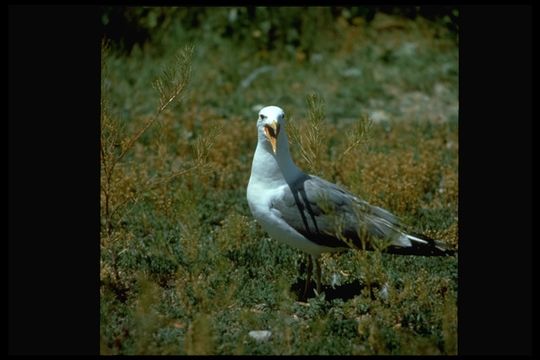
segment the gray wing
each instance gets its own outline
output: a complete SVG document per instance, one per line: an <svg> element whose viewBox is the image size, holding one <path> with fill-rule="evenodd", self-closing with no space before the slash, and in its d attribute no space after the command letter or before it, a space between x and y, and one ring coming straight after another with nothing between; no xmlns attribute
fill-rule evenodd
<svg viewBox="0 0 540 360"><path fill-rule="evenodd" d="M372 237L390 239L401 236L400 225L396 217L384 209L371 205L338 186L318 177L310 175L304 175L290 185L285 194L272 201L272 207L279 210L284 221L311 241L320 245L331 247L345 247L349 245L344 241L351 242L356 246L370 248L369 241Z"/></svg>

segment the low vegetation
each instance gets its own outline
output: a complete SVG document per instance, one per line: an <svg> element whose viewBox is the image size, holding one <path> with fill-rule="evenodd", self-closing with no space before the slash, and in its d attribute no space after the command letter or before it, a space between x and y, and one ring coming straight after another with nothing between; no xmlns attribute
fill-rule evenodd
<svg viewBox="0 0 540 360"><path fill-rule="evenodd" d="M360 8L116 8L104 10L103 21L109 26L120 17L149 35L138 43L110 34L102 46L101 175L101 243L100 328L101 354L457 354L457 257L427 258L354 251L322 256L323 293L304 302L298 299L306 267L302 253L267 237L252 217L247 206L246 191L255 144L257 111L264 105L279 105L287 114L292 156L299 167L340 184L374 204L387 208L402 218L409 227L458 248L458 48L453 19L457 12L435 18ZM257 341L248 334L253 330L270 330L269 339Z"/></svg>

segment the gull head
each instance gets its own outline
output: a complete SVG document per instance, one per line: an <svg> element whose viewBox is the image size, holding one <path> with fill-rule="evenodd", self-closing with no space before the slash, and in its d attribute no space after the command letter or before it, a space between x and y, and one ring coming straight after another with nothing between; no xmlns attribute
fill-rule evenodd
<svg viewBox="0 0 540 360"><path fill-rule="evenodd" d="M271 146L273 153L276 154L277 150L278 143L277 139L280 132L280 129L284 127L285 116L284 112L280 107L274 106L269 106L262 108L259 112L258 117L257 126L259 133L259 138L269 142Z"/></svg>

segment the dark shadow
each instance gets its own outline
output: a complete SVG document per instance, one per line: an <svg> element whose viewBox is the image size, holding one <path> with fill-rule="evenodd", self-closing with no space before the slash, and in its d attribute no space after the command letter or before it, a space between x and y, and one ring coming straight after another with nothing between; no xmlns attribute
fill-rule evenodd
<svg viewBox="0 0 540 360"><path fill-rule="evenodd" d="M308 199L305 188L305 182L311 179L311 176L305 174L293 183L289 183L289 187L295 202L297 213L287 206L282 206L278 208L286 219L287 223L313 243L330 247L346 247L343 241L333 235L333 231L323 228L321 232L318 221L318 218L324 219L329 217L317 204L313 199ZM354 237L357 233L349 234L346 228L344 234L347 237Z"/></svg>
<svg viewBox="0 0 540 360"><path fill-rule="evenodd" d="M354 280L353 282L341 285L332 286L328 285L321 285L321 292L325 294L325 298L327 301L331 301L335 299L339 299L346 301L351 299L361 294L363 289L368 285L358 280ZM297 300L305 302L307 299L316 297L315 291L316 285L314 281L311 281L308 288L307 296L304 298L305 279L298 279L295 283L291 285L290 290L292 292L296 295ZM370 290L370 296L372 300L374 300L376 291L380 288L380 284L372 282Z"/></svg>

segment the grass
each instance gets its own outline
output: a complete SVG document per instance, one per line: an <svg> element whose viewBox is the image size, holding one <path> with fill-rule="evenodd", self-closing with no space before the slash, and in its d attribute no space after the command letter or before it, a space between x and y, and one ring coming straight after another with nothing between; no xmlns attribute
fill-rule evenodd
<svg viewBox="0 0 540 360"><path fill-rule="evenodd" d="M198 12L181 8L151 9L137 15L152 37L124 52L113 41L103 52L102 76L101 321L101 354L457 354L457 259L396 256L372 252L348 252L322 256L324 293L305 302L297 301L297 289L302 280L303 257L300 252L269 238L252 218L247 205L246 190L256 139L256 114L259 106L273 104L283 107L288 117L292 156L300 168L310 170L399 215L412 228L457 247L458 152L457 93L458 51L456 37L442 22L376 12L370 22L356 8L333 15L328 8L273 8L259 9L207 8ZM269 341L257 342L248 336L250 330L271 330ZM157 18L164 26L153 26Z"/></svg>

